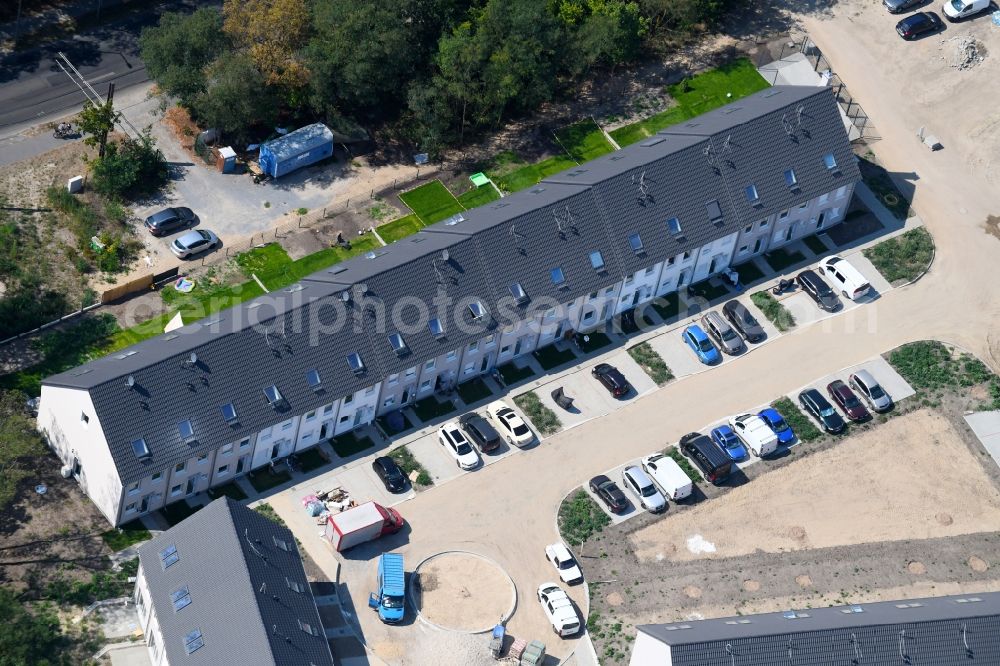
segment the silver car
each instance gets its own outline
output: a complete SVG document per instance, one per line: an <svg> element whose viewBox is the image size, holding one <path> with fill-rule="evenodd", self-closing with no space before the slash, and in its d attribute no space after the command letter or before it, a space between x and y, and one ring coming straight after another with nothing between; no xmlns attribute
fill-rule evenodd
<svg viewBox="0 0 1000 666"><path fill-rule="evenodd" d="M742 339L729 324L716 311L711 311L702 317L701 321L704 328L708 334L720 347L725 354L734 355L740 353L744 347Z"/></svg>
<svg viewBox="0 0 1000 666"><path fill-rule="evenodd" d="M199 229L186 232L170 243L170 249L178 258L185 259L204 251L216 248L219 244L219 239L213 232L205 230Z"/></svg>
<svg viewBox="0 0 1000 666"><path fill-rule="evenodd" d="M879 413L885 412L892 408L893 402L891 398L878 383L868 370L861 370L849 376L849 384L869 403L873 410Z"/></svg>

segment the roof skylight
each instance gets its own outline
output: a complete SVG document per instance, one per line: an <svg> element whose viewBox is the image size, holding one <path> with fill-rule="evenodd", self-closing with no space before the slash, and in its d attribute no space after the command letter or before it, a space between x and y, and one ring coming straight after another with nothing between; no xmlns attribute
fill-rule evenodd
<svg viewBox="0 0 1000 666"><path fill-rule="evenodd" d="M132 441L131 443L133 451L137 458L142 459L150 457L151 453L144 439L145 438L139 438Z"/></svg>
<svg viewBox="0 0 1000 666"><path fill-rule="evenodd" d="M706 203L706 211L711 222L715 223L722 222L723 216L718 200L712 200Z"/></svg>
<svg viewBox="0 0 1000 666"><path fill-rule="evenodd" d="M191 654L204 646L204 642L201 630L200 629L196 629L188 633L184 638L185 650L187 654Z"/></svg>
<svg viewBox="0 0 1000 666"><path fill-rule="evenodd" d="M479 320L485 318L486 314L486 310L481 301L477 300L469 303L468 307L474 319Z"/></svg>
<svg viewBox="0 0 1000 666"><path fill-rule="evenodd" d="M839 170L838 167L835 156L831 153L827 153L829 154L824 155L823 160L824 164L828 170L833 171Z"/></svg>
<svg viewBox="0 0 1000 666"><path fill-rule="evenodd" d="M678 217L672 217L667 220L667 226L670 233L674 235L679 235L682 231L681 224Z"/></svg>
<svg viewBox="0 0 1000 666"><path fill-rule="evenodd" d="M561 267L556 267L550 270L550 277L553 284L559 286L564 284L566 280L563 271Z"/></svg>
<svg viewBox="0 0 1000 666"><path fill-rule="evenodd" d="M601 251L594 251L589 254L590 262L593 268L598 271L603 271L605 267L605 262L602 255Z"/></svg>
<svg viewBox="0 0 1000 666"><path fill-rule="evenodd" d="M644 246L641 238L638 233L634 233L629 235L628 239L630 246L634 253L641 254L644 250Z"/></svg>
<svg viewBox="0 0 1000 666"><path fill-rule="evenodd" d="M180 560L175 544L172 544L159 552L162 567L165 570Z"/></svg>
<svg viewBox="0 0 1000 666"><path fill-rule="evenodd" d="M745 195L748 202L752 203L756 203L760 198L756 188L755 184L750 184L745 187Z"/></svg>
<svg viewBox="0 0 1000 666"><path fill-rule="evenodd" d="M179 434L184 441L188 443L196 439L194 434L192 422L187 418L177 424Z"/></svg>
<svg viewBox="0 0 1000 666"><path fill-rule="evenodd" d="M352 372L356 375L361 374L365 372L365 365L360 356L357 352L352 352L345 357Z"/></svg>
<svg viewBox="0 0 1000 666"><path fill-rule="evenodd" d="M306 372L306 377L308 385L315 391L319 391L322 387L322 380L317 369L313 368Z"/></svg>
<svg viewBox="0 0 1000 666"><path fill-rule="evenodd" d="M174 610L176 612L190 605L191 601L188 586L184 586L171 593L171 598Z"/></svg>
<svg viewBox="0 0 1000 666"><path fill-rule="evenodd" d="M264 394L269 404L276 409L286 404L283 396L275 385L272 385L263 389Z"/></svg>
<svg viewBox="0 0 1000 666"><path fill-rule="evenodd" d="M793 188L797 187L798 183L796 175L793 169L788 169L784 171L784 178L788 187Z"/></svg>
<svg viewBox="0 0 1000 666"><path fill-rule="evenodd" d="M400 333L393 333L388 336L388 340L395 353L399 356L403 356L409 353L409 348Z"/></svg>
<svg viewBox="0 0 1000 666"><path fill-rule="evenodd" d="M515 283L511 285L510 284L509 289L512 295L516 300L518 304L523 304L529 300L528 296L520 283Z"/></svg>
<svg viewBox="0 0 1000 666"><path fill-rule="evenodd" d="M223 416L227 423L232 424L236 423L238 419L237 413L235 407L232 403L226 403L220 407Z"/></svg>
<svg viewBox="0 0 1000 666"><path fill-rule="evenodd" d="M441 338L445 336L445 331L440 319L436 318L431 318L428 323L428 328L432 334L437 338Z"/></svg>

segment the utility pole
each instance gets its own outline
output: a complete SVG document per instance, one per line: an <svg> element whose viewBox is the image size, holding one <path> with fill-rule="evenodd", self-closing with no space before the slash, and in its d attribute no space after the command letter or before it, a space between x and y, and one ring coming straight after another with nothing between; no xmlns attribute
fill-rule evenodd
<svg viewBox="0 0 1000 666"><path fill-rule="evenodd" d="M115 82L110 82L106 102L109 107L113 109L113 100L115 88ZM108 128L102 134L100 146L99 157L103 159L104 158L108 133Z"/></svg>

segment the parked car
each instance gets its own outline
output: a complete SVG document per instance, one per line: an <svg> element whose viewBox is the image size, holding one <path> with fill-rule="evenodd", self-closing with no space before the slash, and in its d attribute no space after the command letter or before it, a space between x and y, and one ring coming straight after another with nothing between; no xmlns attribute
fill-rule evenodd
<svg viewBox="0 0 1000 666"><path fill-rule="evenodd" d="M376 458L372 463L372 467L375 473L382 482L387 491L394 493L405 491L407 480L403 472L396 462L391 457L385 456L381 456Z"/></svg>
<svg viewBox="0 0 1000 666"><path fill-rule="evenodd" d="M170 248L174 255L181 259L185 259L207 250L213 249L218 246L219 242L218 237L213 232L205 230L200 229L187 232L181 235L170 244Z"/></svg>
<svg viewBox="0 0 1000 666"><path fill-rule="evenodd" d="M675 501L683 499L691 495L693 488L692 481L674 459L662 453L654 453L641 459L641 467L654 482L667 498Z"/></svg>
<svg viewBox="0 0 1000 666"><path fill-rule="evenodd" d="M733 327L747 342L754 343L759 343L765 339L766 335L762 327L746 306L737 300L733 299L726 303L722 309L723 314L727 320Z"/></svg>
<svg viewBox="0 0 1000 666"><path fill-rule="evenodd" d="M627 466L623 472L623 485L634 493L639 498L641 506L648 511L655 513L665 510L666 506L666 500L643 470L636 466Z"/></svg>
<svg viewBox="0 0 1000 666"><path fill-rule="evenodd" d="M604 475L599 475L592 478L589 483L589 488L608 508L611 512L616 514L624 512L628 507L628 501L625 495L615 482Z"/></svg>
<svg viewBox="0 0 1000 666"><path fill-rule="evenodd" d="M564 590L554 583L547 582L540 585L537 591L537 597L555 633L561 637L571 636L581 630L580 618L572 602Z"/></svg>
<svg viewBox="0 0 1000 666"><path fill-rule="evenodd" d="M475 451L456 422L448 422L439 428L438 437L439 441L446 451L456 462L461 469L468 470L473 469L479 465L479 458Z"/></svg>
<svg viewBox="0 0 1000 666"><path fill-rule="evenodd" d="M845 422L823 395L817 389L809 389L800 393L798 397L801 406L815 418L826 431L833 434L840 433L845 428Z"/></svg>
<svg viewBox="0 0 1000 666"><path fill-rule="evenodd" d="M944 25L940 18L933 12L918 12L907 17L898 22L896 26L896 32L905 40L912 40L926 33L935 32L944 28Z"/></svg>
<svg viewBox="0 0 1000 666"><path fill-rule="evenodd" d="M883 0L883 4L891 14L896 14L921 5L925 3L928 0Z"/></svg>
<svg viewBox="0 0 1000 666"><path fill-rule="evenodd" d="M593 367L591 373L611 393L613 397L618 398L622 397L629 393L631 386L620 371L615 367L606 363L600 363Z"/></svg>
<svg viewBox="0 0 1000 666"><path fill-rule="evenodd" d="M158 237L187 226L195 220L195 215L191 209L184 207L174 207L172 208L167 208L151 215L145 219L144 224L147 229L154 236Z"/></svg>
<svg viewBox="0 0 1000 666"><path fill-rule="evenodd" d="M741 338L729 324L715 311L711 311L702 317L701 321L704 328L723 352L730 355L734 355L740 353L744 348L743 342Z"/></svg>
<svg viewBox="0 0 1000 666"><path fill-rule="evenodd" d="M501 442L501 438L499 434L492 426L489 422L476 412L471 412L460 417L459 421L468 439L478 447L480 451L484 453L496 450L500 447Z"/></svg>
<svg viewBox="0 0 1000 666"><path fill-rule="evenodd" d="M829 278L836 288L840 290L843 297L855 301L867 295L871 291L871 286L861 273L847 260L836 256L835 256L829 256L819 264L819 272Z"/></svg>
<svg viewBox="0 0 1000 666"><path fill-rule="evenodd" d="M949 0L942 5L942 12L949 21L958 21L972 16L990 9L992 5L992 0Z"/></svg>
<svg viewBox="0 0 1000 666"><path fill-rule="evenodd" d="M839 379L828 384L827 391L830 397L843 411L852 421L858 422L865 421L871 418L871 415L867 409L861 401L846 383Z"/></svg>
<svg viewBox="0 0 1000 666"><path fill-rule="evenodd" d="M810 269L807 269L798 274L796 281L802 288L817 304L822 310L830 312L837 310L840 305L839 299L829 286L817 273Z"/></svg>
<svg viewBox="0 0 1000 666"><path fill-rule="evenodd" d="M777 437L779 444L791 444L795 439L795 435L792 429L777 410L769 407L757 413L758 415L768 426Z"/></svg>
<svg viewBox="0 0 1000 666"><path fill-rule="evenodd" d="M730 426L753 454L758 457L764 457L771 454L777 449L778 437L761 417L753 414L741 414L730 418L728 422Z"/></svg>
<svg viewBox="0 0 1000 666"><path fill-rule="evenodd" d="M693 432L681 437L678 445L681 453L691 460L699 469L706 480L714 484L720 484L730 475L732 467L732 462L728 454L712 440L698 432Z"/></svg>
<svg viewBox="0 0 1000 666"><path fill-rule="evenodd" d="M692 350L703 364L713 364L719 361L721 358L718 351L709 339L706 333L696 324L692 324L685 328L682 334L682 339Z"/></svg>
<svg viewBox="0 0 1000 666"><path fill-rule="evenodd" d="M557 571L561 580L565 583L570 584L583 581L583 575L577 563L568 549L563 543L555 543L545 547L545 552L546 558L550 561Z"/></svg>
<svg viewBox="0 0 1000 666"><path fill-rule="evenodd" d="M499 431L506 439L508 443L520 447L527 446L534 438L534 434L521 417L502 400L492 402L486 407L487 415L497 424Z"/></svg>
<svg viewBox="0 0 1000 666"><path fill-rule="evenodd" d="M862 398L866 400L873 410L878 413L886 412L892 408L893 402L891 398L875 379L869 371L865 370L861 370L849 376L849 384L855 389Z"/></svg>
<svg viewBox="0 0 1000 666"><path fill-rule="evenodd" d="M727 454L732 461L737 461L742 460L747 457L747 452L742 442L731 428L727 425L723 425L715 428L711 432L711 438L714 443Z"/></svg>

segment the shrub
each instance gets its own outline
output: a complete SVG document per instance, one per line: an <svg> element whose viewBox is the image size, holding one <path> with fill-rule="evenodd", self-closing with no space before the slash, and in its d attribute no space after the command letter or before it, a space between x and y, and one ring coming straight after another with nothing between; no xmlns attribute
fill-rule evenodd
<svg viewBox="0 0 1000 666"><path fill-rule="evenodd" d="M816 426L812 420L808 417L787 397L782 397L772 402L771 406L779 412L784 418L787 424L791 427L799 441L803 443L813 441L823 436L823 432Z"/></svg>
<svg viewBox="0 0 1000 666"><path fill-rule="evenodd" d="M564 500L560 507L558 517L558 524L561 535L571 545L578 546L610 523L610 519L584 490L580 489Z"/></svg>
<svg viewBox="0 0 1000 666"><path fill-rule="evenodd" d="M137 139L127 138L118 143L108 143L104 157L93 160L90 165L92 176L92 183L95 190L109 197L129 199L154 193L160 189L167 181L169 171L166 160L150 135L146 133Z"/></svg>
<svg viewBox="0 0 1000 666"><path fill-rule="evenodd" d="M863 254L890 283L909 282L920 276L929 266L934 254L934 242L930 234L922 227L918 227L896 237L888 239L870 248L864 250Z"/></svg>
<svg viewBox="0 0 1000 666"><path fill-rule="evenodd" d="M795 320L792 314L780 303L772 297L772 295L765 291L760 291L751 295L751 300L761 311L775 326L780 332L786 332L795 326Z"/></svg>
<svg viewBox="0 0 1000 666"><path fill-rule="evenodd" d="M539 433L543 435L551 434L559 430L561 423L555 413L541 402L536 393L529 391L513 398L515 403L528 417L535 426Z"/></svg>
<svg viewBox="0 0 1000 666"><path fill-rule="evenodd" d="M674 378L673 374L660 355L650 346L648 342L644 342L628 350L629 354L636 362L650 377L658 385L663 385Z"/></svg>

